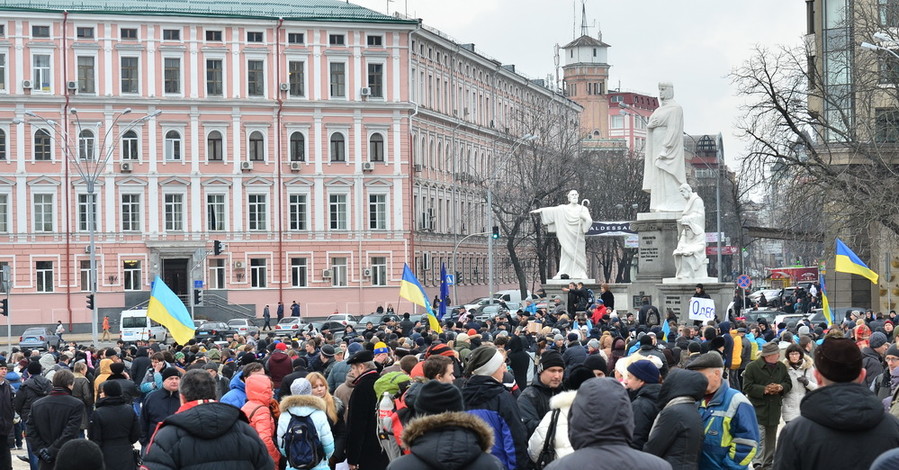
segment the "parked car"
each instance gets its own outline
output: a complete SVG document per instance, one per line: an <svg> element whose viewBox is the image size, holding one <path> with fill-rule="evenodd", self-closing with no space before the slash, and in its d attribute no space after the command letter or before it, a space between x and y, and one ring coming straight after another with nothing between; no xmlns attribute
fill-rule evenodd
<svg viewBox="0 0 899 470"><path fill-rule="evenodd" d="M391 319L396 322L402 321L398 315L392 314L370 314L360 318L356 326L363 328L370 322L374 325L378 325L387 323Z"/></svg>
<svg viewBox="0 0 899 470"><path fill-rule="evenodd" d="M58 348L60 343L59 337L55 334L51 334L48 329L41 327L30 327L25 330L19 340L19 349L36 349L49 350L49 346L52 345Z"/></svg>
<svg viewBox="0 0 899 470"><path fill-rule="evenodd" d="M288 335L296 333L304 329L306 325L302 323L300 317L285 317L277 323L274 330L276 335Z"/></svg>
<svg viewBox="0 0 899 470"><path fill-rule="evenodd" d="M788 324L792 322L794 323L798 323L798 321L808 318L809 316L808 314L800 313L794 313L788 314L777 315L774 320L774 325L779 324L782 322Z"/></svg>
<svg viewBox="0 0 899 470"><path fill-rule="evenodd" d="M327 317L326 321L332 321L341 322L343 326L352 325L356 326L358 318L353 315L347 314L333 314Z"/></svg>
<svg viewBox="0 0 899 470"><path fill-rule="evenodd" d="M211 339L214 341L221 341L234 335L238 331L234 328L230 327L226 322L208 321L200 325L195 332L195 338L199 341L204 341Z"/></svg>
<svg viewBox="0 0 899 470"><path fill-rule="evenodd" d="M741 316L750 322L758 322L760 318L764 318L769 325L773 323L775 318L779 315L786 315L786 313L781 311L773 310L748 310L750 311L741 312Z"/></svg>
<svg viewBox="0 0 899 470"><path fill-rule="evenodd" d="M324 320L326 321L318 321L310 322L314 329L319 331L328 330L333 333L338 331L343 332L346 325L339 321Z"/></svg>
<svg viewBox="0 0 899 470"><path fill-rule="evenodd" d="M227 326L234 328L238 334L242 335L246 335L256 333L259 331L259 328L252 319L244 318L238 318L236 319L232 319L227 322Z"/></svg>

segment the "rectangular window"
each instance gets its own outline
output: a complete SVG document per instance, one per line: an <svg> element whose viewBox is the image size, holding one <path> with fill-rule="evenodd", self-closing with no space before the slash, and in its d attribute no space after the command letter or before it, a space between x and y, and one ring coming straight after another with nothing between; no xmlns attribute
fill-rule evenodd
<svg viewBox="0 0 899 470"><path fill-rule="evenodd" d="M52 194L33 194L34 222L34 232L52 232L54 225L54 198Z"/></svg>
<svg viewBox="0 0 899 470"><path fill-rule="evenodd" d="M308 272L307 259L305 258L290 258L291 282L292 287L304 287L308 286L307 277Z"/></svg>
<svg viewBox="0 0 899 470"><path fill-rule="evenodd" d="M5 37L5 25L0 25L0 37Z"/></svg>
<svg viewBox="0 0 899 470"><path fill-rule="evenodd" d="M8 194L0 194L0 233L5 233L9 232L8 222L9 218L9 211Z"/></svg>
<svg viewBox="0 0 899 470"><path fill-rule="evenodd" d="M347 286L347 257L335 257L331 259L332 279L332 286Z"/></svg>
<svg viewBox="0 0 899 470"><path fill-rule="evenodd" d="M142 287L141 277L142 279L141 260L123 260L123 286L125 291L140 291Z"/></svg>
<svg viewBox="0 0 899 470"><path fill-rule="evenodd" d="M90 280L91 278L91 265L89 260L84 260L79 262L80 280L80 290L86 292L91 290Z"/></svg>
<svg viewBox="0 0 899 470"><path fill-rule="evenodd" d="M288 33L288 44L304 44L305 42L304 37L304 33Z"/></svg>
<svg viewBox="0 0 899 470"><path fill-rule="evenodd" d="M94 38L94 27L76 27L76 37L82 39L87 39Z"/></svg>
<svg viewBox="0 0 899 470"><path fill-rule="evenodd" d="M876 122L875 126L876 132L876 141L884 143L895 143L899 142L899 109L887 108L876 109Z"/></svg>
<svg viewBox="0 0 899 470"><path fill-rule="evenodd" d="M371 284L377 286L387 286L387 257L371 257Z"/></svg>
<svg viewBox="0 0 899 470"><path fill-rule="evenodd" d="M96 199L91 204L91 195L87 194L78 194L78 230L84 232L89 231L89 225L88 218L93 217L93 226L96 231L97 224L97 216Z"/></svg>
<svg viewBox="0 0 899 470"><path fill-rule="evenodd" d="M289 75L288 80L290 89L289 90L290 96L300 97L304 96L304 85L305 81L304 76L304 61L290 61L288 64L288 69Z"/></svg>
<svg viewBox="0 0 899 470"><path fill-rule="evenodd" d="M341 46L345 45L345 36L341 34L330 34L329 37L329 44L333 46Z"/></svg>
<svg viewBox="0 0 899 470"><path fill-rule="evenodd" d="M176 29L163 29L163 40L172 41L176 41L180 40L180 30Z"/></svg>
<svg viewBox="0 0 899 470"><path fill-rule="evenodd" d="M348 230L348 219L347 194L331 194L329 197L329 226L331 230Z"/></svg>
<svg viewBox="0 0 899 470"><path fill-rule="evenodd" d="M6 90L6 54L0 54L0 90Z"/></svg>
<svg viewBox="0 0 899 470"><path fill-rule="evenodd" d="M307 230L307 216L308 212L307 195L295 194L291 194L289 197L289 230L296 231L300 231Z"/></svg>
<svg viewBox="0 0 899 470"><path fill-rule="evenodd" d="M164 201L165 231L184 231L183 222L184 217L183 202L183 194L164 194Z"/></svg>
<svg viewBox="0 0 899 470"><path fill-rule="evenodd" d="M264 36L263 32L248 31L247 34L247 42L254 43L262 43L264 40Z"/></svg>
<svg viewBox="0 0 899 470"><path fill-rule="evenodd" d="M122 147L122 159L135 161L139 159L139 140L137 134L133 131L129 131L124 134L122 138L121 149Z"/></svg>
<svg viewBox="0 0 899 470"><path fill-rule="evenodd" d="M50 26L46 26L32 25L32 37L37 38L50 38Z"/></svg>
<svg viewBox="0 0 899 470"><path fill-rule="evenodd" d="M624 127L624 116L620 115L616 115L611 117L611 121L610 128L615 129L623 129Z"/></svg>
<svg viewBox="0 0 899 470"><path fill-rule="evenodd" d="M267 229L266 212L266 195L262 194L250 194L248 197L248 229L252 231L262 231Z"/></svg>
<svg viewBox="0 0 899 470"><path fill-rule="evenodd" d="M206 41L222 42L222 31L214 30L207 30L206 29L205 34Z"/></svg>
<svg viewBox="0 0 899 470"><path fill-rule="evenodd" d="M207 95L210 96L223 96L223 60L219 59L206 59L206 73Z"/></svg>
<svg viewBox="0 0 899 470"><path fill-rule="evenodd" d="M384 194L369 194L369 228L373 230L387 230L387 196Z"/></svg>
<svg viewBox="0 0 899 470"><path fill-rule="evenodd" d="M138 40L138 30L135 28L120 28L120 38L123 40Z"/></svg>
<svg viewBox="0 0 899 470"><path fill-rule="evenodd" d="M251 282L251 287L259 288L263 288L267 287L267 260L263 258L250 258Z"/></svg>
<svg viewBox="0 0 899 470"><path fill-rule="evenodd" d="M226 222L225 215L226 213L225 194L209 194L207 197L207 230L212 231L225 231Z"/></svg>
<svg viewBox="0 0 899 470"><path fill-rule="evenodd" d="M370 46L377 46L379 47L383 45L383 41L382 36L378 35L371 35L367 36L367 45Z"/></svg>
<svg viewBox="0 0 899 470"><path fill-rule="evenodd" d="M225 289L225 259L209 259L209 289Z"/></svg>
<svg viewBox="0 0 899 470"><path fill-rule="evenodd" d="M368 86L370 90L370 96L379 98L383 97L383 64L368 64Z"/></svg>
<svg viewBox="0 0 899 470"><path fill-rule="evenodd" d="M86 56L79 56L77 59L78 93L95 93L95 62L94 57Z"/></svg>
<svg viewBox="0 0 899 470"><path fill-rule="evenodd" d="M53 277L54 279L53 265L53 261L35 261L36 280L37 292L54 292L54 286Z"/></svg>
<svg viewBox="0 0 899 470"><path fill-rule="evenodd" d="M35 54L33 57L33 89L46 92L49 92L51 88L51 56L43 54Z"/></svg>
<svg viewBox="0 0 899 470"><path fill-rule="evenodd" d="M121 93L139 93L139 58L135 57L121 57L121 67L120 71L121 79Z"/></svg>
<svg viewBox="0 0 899 470"><path fill-rule="evenodd" d="M180 85L181 71L181 58L164 58L164 92L167 94L179 94L181 91Z"/></svg>
<svg viewBox="0 0 899 470"><path fill-rule="evenodd" d="M121 194L121 202L122 200L121 208L122 230L132 232L141 230L140 217L140 195L136 194Z"/></svg>
<svg viewBox="0 0 899 470"><path fill-rule="evenodd" d="M264 96L264 61L258 60L249 60L247 63L247 85L248 87L247 92L249 96Z"/></svg>
<svg viewBox="0 0 899 470"><path fill-rule="evenodd" d="M330 75L330 97L345 97L345 63L329 63Z"/></svg>

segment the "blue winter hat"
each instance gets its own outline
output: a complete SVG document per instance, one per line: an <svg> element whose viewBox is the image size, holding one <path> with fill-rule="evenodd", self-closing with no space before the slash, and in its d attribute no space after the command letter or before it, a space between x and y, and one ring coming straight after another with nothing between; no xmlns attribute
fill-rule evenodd
<svg viewBox="0 0 899 470"><path fill-rule="evenodd" d="M362 344L357 342L354 342L349 344L347 348L348 356L350 356L355 353L363 349L363 345Z"/></svg>

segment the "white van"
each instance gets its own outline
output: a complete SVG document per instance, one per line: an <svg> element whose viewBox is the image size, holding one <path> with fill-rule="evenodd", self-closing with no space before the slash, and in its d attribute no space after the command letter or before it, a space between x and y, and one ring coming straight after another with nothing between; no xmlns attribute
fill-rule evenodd
<svg viewBox="0 0 899 470"><path fill-rule="evenodd" d="M494 298L503 300L506 304L509 310L513 312L518 310L519 308L523 308L523 300L521 296L520 290L516 289L512 290L502 290L494 293ZM536 300L537 298L529 291L527 291L527 296L524 300Z"/></svg>
<svg viewBox="0 0 899 470"><path fill-rule="evenodd" d="M122 311L120 317L120 339L126 343L140 341L146 341L153 338L161 343L165 343L167 336L167 331L165 327L150 319L147 315L147 309L134 309Z"/></svg>

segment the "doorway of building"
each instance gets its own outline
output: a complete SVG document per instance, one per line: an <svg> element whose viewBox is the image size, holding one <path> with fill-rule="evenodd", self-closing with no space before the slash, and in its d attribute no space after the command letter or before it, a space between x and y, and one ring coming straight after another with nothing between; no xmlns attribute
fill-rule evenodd
<svg viewBox="0 0 899 470"><path fill-rule="evenodd" d="M177 295L182 299L186 299L189 293L189 275L188 270L189 258L172 258L162 260L162 278L166 285Z"/></svg>

